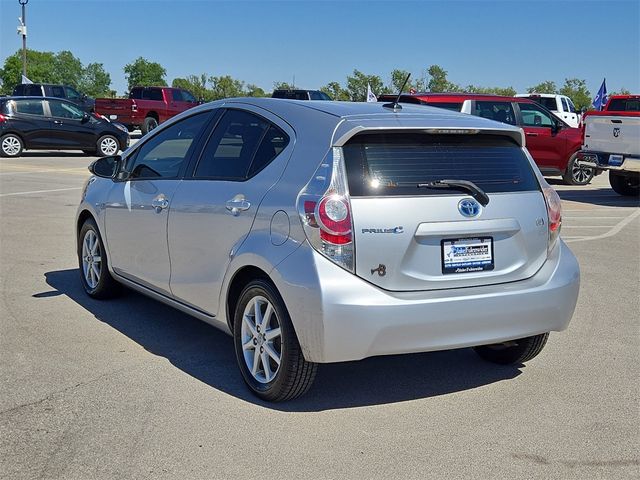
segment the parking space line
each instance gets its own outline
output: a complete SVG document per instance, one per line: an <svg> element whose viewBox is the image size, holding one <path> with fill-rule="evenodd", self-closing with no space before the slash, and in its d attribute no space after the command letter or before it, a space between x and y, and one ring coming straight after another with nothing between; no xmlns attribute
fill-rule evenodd
<svg viewBox="0 0 640 480"><path fill-rule="evenodd" d="M57 189L45 190L30 191L22 192L17 192L0 194L0 197L16 196L25 195L44 193L48 193L66 191L76 190L80 190L84 187L72 187L68 188Z"/></svg>
<svg viewBox="0 0 640 480"><path fill-rule="evenodd" d="M567 238L563 237L568 243L584 241L597 240L607 238L615 235L620 232L623 228L635 219L640 216L640 210L636 210L635 212L626 217L615 225L608 231L599 235L587 236L582 237L578 238ZM580 226L576 228L586 228L581 226ZM570 226L566 226L570 228Z"/></svg>

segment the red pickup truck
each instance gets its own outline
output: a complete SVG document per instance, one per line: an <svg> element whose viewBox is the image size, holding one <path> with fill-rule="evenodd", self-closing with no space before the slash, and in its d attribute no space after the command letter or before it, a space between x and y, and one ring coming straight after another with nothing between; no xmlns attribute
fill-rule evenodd
<svg viewBox="0 0 640 480"><path fill-rule="evenodd" d="M125 99L99 98L95 100L95 112L125 125L131 131L140 128L143 134L155 128L161 123L174 116L186 110L195 106L199 103L191 93L184 89L165 87L134 87L129 94L129 98Z"/></svg>

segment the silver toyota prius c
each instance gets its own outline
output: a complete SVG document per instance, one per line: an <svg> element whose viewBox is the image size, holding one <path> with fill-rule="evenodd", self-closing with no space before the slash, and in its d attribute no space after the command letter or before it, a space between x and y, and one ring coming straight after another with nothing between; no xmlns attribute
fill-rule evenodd
<svg viewBox="0 0 640 480"><path fill-rule="evenodd" d="M161 125L119 156L103 157L92 164L76 217L80 278L87 295L100 299L115 297L125 285L231 333L240 371L250 390L267 401L291 400L309 390L319 363L350 361L373 356L472 347L482 359L499 364L521 364L541 353L551 331L564 331L572 317L579 292L579 265L561 237L561 204L557 193L545 182L527 150L521 128L441 109L408 105L250 98L221 100L191 109Z"/></svg>

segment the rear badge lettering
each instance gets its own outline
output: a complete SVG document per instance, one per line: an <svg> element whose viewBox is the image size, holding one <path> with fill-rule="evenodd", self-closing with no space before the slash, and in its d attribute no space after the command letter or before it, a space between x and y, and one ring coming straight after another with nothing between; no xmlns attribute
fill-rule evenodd
<svg viewBox="0 0 640 480"><path fill-rule="evenodd" d="M384 229L382 228L363 228L362 231L363 234L367 233L380 234L400 234L404 233L403 227L401 226L397 226L399 227L389 228Z"/></svg>

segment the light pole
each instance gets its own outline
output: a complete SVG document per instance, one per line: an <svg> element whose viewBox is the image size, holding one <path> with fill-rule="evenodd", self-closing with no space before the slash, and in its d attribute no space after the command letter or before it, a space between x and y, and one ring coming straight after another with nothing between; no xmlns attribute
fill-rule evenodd
<svg viewBox="0 0 640 480"><path fill-rule="evenodd" d="M22 40L23 46L22 50L23 62L23 69L22 73L23 77L22 82L23 84L26 80L27 76L26 75L26 39L27 35L26 18L26 5L29 0L18 0L18 2L22 8L22 16L19 18L20 24L18 27L18 34L22 34Z"/></svg>

